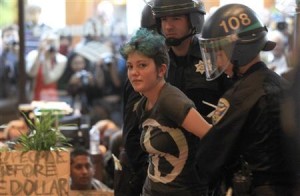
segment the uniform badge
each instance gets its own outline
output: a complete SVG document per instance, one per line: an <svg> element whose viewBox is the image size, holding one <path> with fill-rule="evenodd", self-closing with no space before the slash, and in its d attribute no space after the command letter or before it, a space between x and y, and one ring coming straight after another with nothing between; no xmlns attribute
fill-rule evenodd
<svg viewBox="0 0 300 196"><path fill-rule="evenodd" d="M218 103L217 107L212 117L212 121L213 125L217 124L223 117L226 113L228 110L230 106L229 102L226 100L227 99L221 98Z"/></svg>
<svg viewBox="0 0 300 196"><path fill-rule="evenodd" d="M196 72L200 72L202 75L205 71L205 67L203 61L199 60L198 64L195 64L196 70Z"/></svg>

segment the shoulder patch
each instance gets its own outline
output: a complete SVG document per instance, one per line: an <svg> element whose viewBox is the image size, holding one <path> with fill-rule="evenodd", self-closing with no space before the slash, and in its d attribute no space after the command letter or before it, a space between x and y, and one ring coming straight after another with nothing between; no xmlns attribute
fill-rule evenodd
<svg viewBox="0 0 300 196"><path fill-rule="evenodd" d="M229 102L224 98L220 98L218 102L218 104L216 109L212 117L212 121L213 125L217 124L223 117L226 113L228 110L230 106Z"/></svg>

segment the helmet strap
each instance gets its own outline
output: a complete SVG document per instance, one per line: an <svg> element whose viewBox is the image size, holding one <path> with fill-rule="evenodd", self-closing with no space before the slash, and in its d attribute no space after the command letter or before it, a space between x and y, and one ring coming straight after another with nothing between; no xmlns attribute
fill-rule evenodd
<svg viewBox="0 0 300 196"><path fill-rule="evenodd" d="M233 66L233 76L231 77L233 81L234 81L238 80L239 76L239 67L238 62L239 61L235 60L232 62Z"/></svg>
<svg viewBox="0 0 300 196"><path fill-rule="evenodd" d="M172 38L166 38L166 41L165 41L168 47L169 46L177 46L181 44L184 40L196 34L195 28L194 30L193 28L192 32L187 35L183 37L178 39Z"/></svg>

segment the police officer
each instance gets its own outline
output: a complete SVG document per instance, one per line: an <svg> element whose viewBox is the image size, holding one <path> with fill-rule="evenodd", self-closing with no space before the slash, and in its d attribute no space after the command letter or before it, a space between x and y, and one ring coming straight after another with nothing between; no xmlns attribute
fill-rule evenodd
<svg viewBox="0 0 300 196"><path fill-rule="evenodd" d="M139 93L135 92L128 79L127 78L123 91L122 101L123 107L123 138L123 149L120 154L120 160L122 167L122 171L117 171L115 176L114 183L114 192L115 196L139 196L142 192L143 185L147 174L148 160L148 154L141 149L140 142L141 131L139 129L139 124L138 117L134 108L136 104L142 96ZM149 29L156 30L156 24L152 14L151 8L147 3L142 10L141 21L141 27Z"/></svg>
<svg viewBox="0 0 300 196"><path fill-rule="evenodd" d="M260 51L270 51L276 44L267 40L267 29L259 19L254 11L245 5L237 4L228 4L218 9L204 24L200 44L202 54L207 72L207 78L212 81L225 72L230 77L236 77L238 81L220 99L213 117L213 126L209 132L203 139L197 155L198 160L197 164L200 181L204 186L209 185L215 189L223 177L225 191L229 186L235 195L291 195L294 187L295 174L286 146L286 139L280 123L280 107L283 91L288 85L280 76L268 69L259 56Z"/></svg>
<svg viewBox="0 0 300 196"><path fill-rule="evenodd" d="M166 39L166 43L169 47L170 64L167 81L181 90L191 99L193 100L199 112L204 116L209 115L215 108L210 106L210 104L216 105L218 100L228 87L231 84L229 79L224 76L214 81L207 81L205 75L206 71L202 59L199 47L199 42L197 37L200 33L203 25L205 12L203 4L200 0L154 0L152 6L153 13L155 17L159 32L164 35Z"/></svg>

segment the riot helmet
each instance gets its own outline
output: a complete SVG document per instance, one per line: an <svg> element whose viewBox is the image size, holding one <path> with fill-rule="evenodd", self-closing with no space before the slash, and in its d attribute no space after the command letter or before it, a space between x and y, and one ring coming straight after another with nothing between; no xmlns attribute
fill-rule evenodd
<svg viewBox="0 0 300 196"><path fill-rule="evenodd" d="M161 33L161 18L167 16L186 15L188 16L191 28L191 34L179 39L166 40L167 44L172 45L178 45L185 39L195 34L197 34L201 33L201 31L204 21L204 15L206 14L203 3L201 0L154 0L151 5L154 17L155 17L159 32Z"/></svg>
<svg viewBox="0 0 300 196"><path fill-rule="evenodd" d="M141 26L142 28L146 28L152 30L156 30L156 22L153 15L151 7L149 4L146 4L143 9L142 11L141 20Z"/></svg>
<svg viewBox="0 0 300 196"><path fill-rule="evenodd" d="M272 50L275 46L275 42L268 41L267 36L267 29L259 19L255 12L247 6L240 4L228 4L221 7L214 12L206 21L203 27L200 39L200 47L205 66L207 80L213 80L223 73L231 63L233 66L233 70L239 69L239 67L244 66L251 62L261 51L267 51Z"/></svg>

